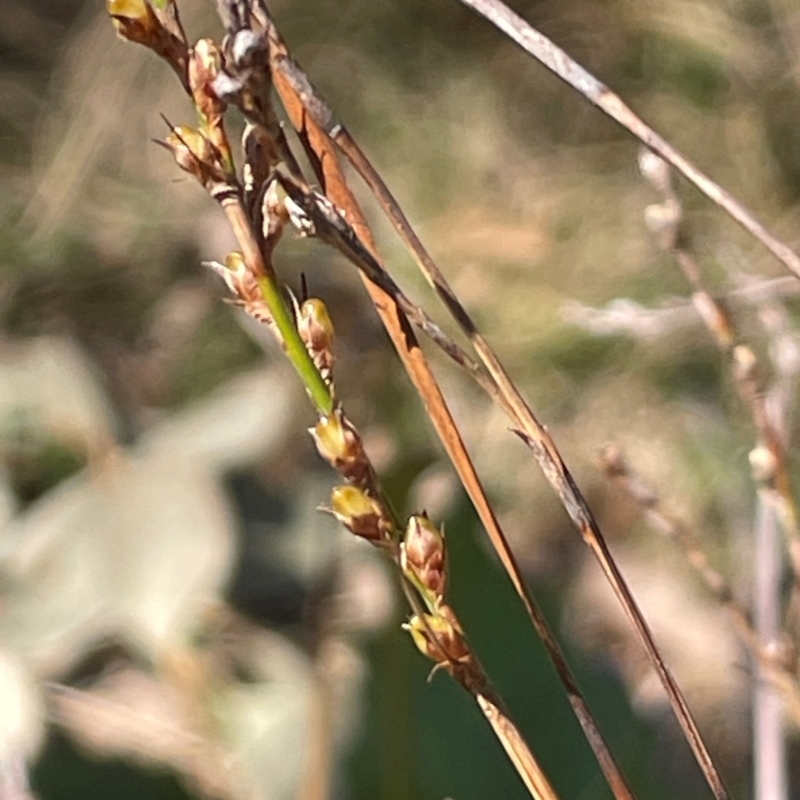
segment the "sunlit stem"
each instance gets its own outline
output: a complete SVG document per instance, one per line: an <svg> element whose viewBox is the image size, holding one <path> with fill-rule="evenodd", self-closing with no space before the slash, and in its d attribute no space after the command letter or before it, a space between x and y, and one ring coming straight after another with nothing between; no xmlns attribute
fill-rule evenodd
<svg viewBox="0 0 800 800"><path fill-rule="evenodd" d="M264 300L282 337L286 355L303 382L317 410L322 414L327 415L331 414L334 408L334 399L330 389L321 376L298 332L293 318L289 311L282 294L275 280L270 277L259 277L257 280Z"/></svg>

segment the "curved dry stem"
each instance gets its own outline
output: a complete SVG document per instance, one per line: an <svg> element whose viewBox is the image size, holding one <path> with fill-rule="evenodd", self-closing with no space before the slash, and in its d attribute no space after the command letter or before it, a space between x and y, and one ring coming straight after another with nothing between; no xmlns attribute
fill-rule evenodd
<svg viewBox="0 0 800 800"><path fill-rule="evenodd" d="M664 509L660 497L632 468L620 448L614 445L607 445L601 453L602 468L608 478L619 484L640 509L650 527L659 534L667 537L680 549L690 567L696 572L708 590L722 607L730 614L735 630L753 657L764 670L769 679L785 697L788 710L796 722L800 726L800 688L791 666L773 647L765 646L754 627L747 610L735 598L733 590L725 577L713 566L698 539L684 524Z"/></svg>
<svg viewBox="0 0 800 800"><path fill-rule="evenodd" d="M520 775L524 776L525 785L531 795L539 800L549 800L556 797L555 793L533 757L527 745L517 729L504 713L488 698L478 692L476 699L479 707L495 732L504 749Z"/></svg>
<svg viewBox="0 0 800 800"><path fill-rule="evenodd" d="M768 411L761 367L753 350L747 346L739 343L735 323L727 308L714 297L704 284L700 270L692 255L683 244L682 218L683 214L682 203L671 183L669 167L655 156L644 154L640 159L640 167L643 174L662 195L663 202L646 208L645 217L661 248L672 256L692 289L692 304L720 351L740 399L750 415L759 442L751 454L751 464L759 495L767 505L773 509L783 531L793 576L793 590L796 606L800 604L800 528L786 449L781 432L771 418Z"/></svg>
<svg viewBox="0 0 800 800"><path fill-rule="evenodd" d="M523 49L631 133L652 151L662 157L755 238L793 273L800 278L800 258L791 247L770 233L745 206L696 167L693 163L636 115L619 96L576 62L564 51L510 9L500 0L458 0L491 22Z"/></svg>

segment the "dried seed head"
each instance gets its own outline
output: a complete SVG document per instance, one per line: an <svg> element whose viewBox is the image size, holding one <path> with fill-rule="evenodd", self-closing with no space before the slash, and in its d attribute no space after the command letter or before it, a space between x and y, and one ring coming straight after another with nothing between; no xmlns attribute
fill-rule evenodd
<svg viewBox="0 0 800 800"><path fill-rule="evenodd" d="M242 253L235 251L226 256L224 265L216 261L204 262L204 266L209 268L223 280L230 291L247 313L258 321L268 326L278 342L283 346L283 337L281 331L275 323L271 313L262 293L259 283L245 262Z"/></svg>
<svg viewBox="0 0 800 800"><path fill-rule="evenodd" d="M249 271L243 255L240 251L232 251L225 257L225 266L230 272L238 274Z"/></svg>
<svg viewBox="0 0 800 800"><path fill-rule="evenodd" d="M332 514L354 534L371 541L379 541L383 539L388 529L381 505L362 490L352 485L344 485L333 488L331 496Z"/></svg>
<svg viewBox="0 0 800 800"><path fill-rule="evenodd" d="M213 146L203 133L196 129L185 126L179 126L172 129L166 138L166 145L172 152L179 167L194 176L205 185L209 175L214 169L215 151Z"/></svg>
<svg viewBox="0 0 800 800"><path fill-rule="evenodd" d="M121 38L150 47L154 47L161 33L161 24L149 4L142 0L107 0L106 6L107 12L111 17L118 34Z"/></svg>
<svg viewBox="0 0 800 800"><path fill-rule="evenodd" d="M402 627L410 633L415 644L424 655L445 668L457 664L463 664L471 659L471 654L460 625L449 607L443 606L441 610L435 614L414 615Z"/></svg>
<svg viewBox="0 0 800 800"><path fill-rule="evenodd" d="M325 460L334 465L340 462L349 460L361 449L356 432L344 420L339 410L330 415L321 417L314 429L311 431L320 454Z"/></svg>
<svg viewBox="0 0 800 800"><path fill-rule="evenodd" d="M179 22L173 0L154 0L154 6L144 0L107 0L106 5L107 11L112 19L118 34L122 38L148 47L168 62L179 76L184 88L188 89L187 69L188 49L184 34Z"/></svg>
<svg viewBox="0 0 800 800"><path fill-rule="evenodd" d="M334 362L334 358L332 350L334 335L333 326L326 307L320 299L310 298L300 306L297 316L297 323L298 331L315 364L321 371L325 379L329 381Z"/></svg>
<svg viewBox="0 0 800 800"><path fill-rule="evenodd" d="M602 468L607 477L612 478L627 477L629 473L629 468L622 450L617 444L611 443L604 445L600 452L600 460Z"/></svg>
<svg viewBox="0 0 800 800"><path fill-rule="evenodd" d="M235 104L242 89L242 83L240 79L234 77L223 71L220 71L213 81L210 87L216 97L223 101L230 103Z"/></svg>
<svg viewBox="0 0 800 800"><path fill-rule="evenodd" d="M763 655L768 661L793 674L796 674L798 665L798 658L797 645L787 633L782 633L777 635L774 639L767 641L763 646Z"/></svg>
<svg viewBox="0 0 800 800"><path fill-rule="evenodd" d="M289 223L290 219L285 203L286 193L277 180L273 180L268 183L263 199L262 208L262 231L267 248L271 250L276 245L282 234L285 226Z"/></svg>
<svg viewBox="0 0 800 800"><path fill-rule="evenodd" d="M201 38L196 43L192 51L192 62L191 69L195 78L197 83L206 82L213 79L220 72L221 56L219 50L216 44L212 39L206 38Z"/></svg>
<svg viewBox="0 0 800 800"><path fill-rule="evenodd" d="M230 103L237 105L247 119L257 124L266 132L280 135L280 125L272 107L270 93L272 82L270 68L269 45L266 33L257 33L247 27L229 36L223 40L224 65L214 89Z"/></svg>
<svg viewBox="0 0 800 800"><path fill-rule="evenodd" d="M733 348L732 355L733 373L736 380L743 383L751 383L757 386L760 379L758 360L755 354L751 348L745 345L738 345Z"/></svg>
<svg viewBox="0 0 800 800"><path fill-rule="evenodd" d="M212 140L202 131L186 126L172 127L163 144L171 151L179 167L194 176L215 199L219 199L230 186L230 178L227 160ZM219 128L210 130L210 135L215 136L224 144L224 134ZM218 196L219 191L224 192Z"/></svg>
<svg viewBox="0 0 800 800"><path fill-rule="evenodd" d="M204 262L208 267L223 279L230 292L245 304L262 299L258 285L252 273L245 263L242 253L235 251L226 256L224 264L217 262Z"/></svg>
<svg viewBox="0 0 800 800"><path fill-rule="evenodd" d="M444 537L425 514L413 516L409 519L401 546L401 567L406 575L434 606L442 602L446 586L446 574L445 565L446 555Z"/></svg>
<svg viewBox="0 0 800 800"><path fill-rule="evenodd" d="M217 45L210 39L200 39L195 45L191 52L188 67L189 84L196 107L206 120L216 120L224 113L225 103L220 99L215 90L214 83L220 73L221 65L221 56Z"/></svg>
<svg viewBox="0 0 800 800"><path fill-rule="evenodd" d="M343 415L340 409L336 409L332 414L320 417L317 424L310 432L321 456L347 479L356 483L362 483L370 473L370 466L359 435Z"/></svg>
<svg viewBox="0 0 800 800"><path fill-rule="evenodd" d="M268 53L268 46L265 37L256 33L250 29L245 28L235 33L229 43L228 52L234 67L238 71L249 69L255 66L261 66L267 63Z"/></svg>
<svg viewBox="0 0 800 800"><path fill-rule="evenodd" d="M121 17L133 19L144 22L152 11L144 0L107 0L107 12L114 17Z"/></svg>
<svg viewBox="0 0 800 800"><path fill-rule="evenodd" d="M333 326L326 307L323 301L317 298L309 298L301 305L298 322L305 342L310 349L314 350L331 349L334 333Z"/></svg>

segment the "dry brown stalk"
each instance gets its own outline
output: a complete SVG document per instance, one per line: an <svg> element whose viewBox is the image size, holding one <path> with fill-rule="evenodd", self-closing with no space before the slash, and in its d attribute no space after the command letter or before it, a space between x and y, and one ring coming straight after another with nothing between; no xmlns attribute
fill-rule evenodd
<svg viewBox="0 0 800 800"><path fill-rule="evenodd" d="M488 698L477 692L476 699L481 710L491 725L509 757L515 765L519 773L524 776L525 784L532 796L547 799L555 796L552 788L531 755L524 741L514 726L510 724L506 715Z"/></svg>
<svg viewBox="0 0 800 800"><path fill-rule="evenodd" d="M615 445L607 445L600 454L602 467L607 477L620 485L637 505L652 529L673 541L683 554L687 562L698 574L706 587L730 615L737 633L750 653L759 663L772 683L779 689L786 701L786 708L800 726L800 685L795 674L796 659L791 652L791 647L779 647L774 643L764 644L754 628L748 610L736 600L733 590L726 578L712 565L698 538L679 520L664 509L660 497L631 466L619 447Z"/></svg>
<svg viewBox="0 0 800 800"><path fill-rule="evenodd" d="M723 356L740 399L749 412L758 441L751 455L751 462L759 493L767 504L775 509L784 534L793 575L795 596L800 590L800 529L798 525L797 506L791 481L787 456L782 436L773 423L767 409L762 370L753 349L739 342L734 322L728 310L705 288L701 273L694 259L683 243L682 219L683 215L682 204L672 185L669 167L663 160L645 151L640 157L640 168L643 175L662 196L663 201L646 208L645 217L661 248L672 256L692 289L692 303Z"/></svg>
<svg viewBox="0 0 800 800"><path fill-rule="evenodd" d="M640 171L662 197L663 202L647 207L645 217L661 248L672 255L692 289L692 303L721 352L740 399L749 412L757 437L757 443L750 453L750 466L758 495L757 520L755 528L757 560L761 563L756 567L756 606L757 634L738 626L745 639L751 634L750 646L759 668L756 672L779 688L792 716L798 712L798 692L794 675L796 658L791 647L779 647L778 642L781 613L775 575L767 575L767 565L777 566L773 530L778 525L783 533L793 577L793 587L788 613L796 618L800 604L800 533L785 444L786 404L782 403L770 411L764 377L755 353L749 346L739 343L733 320L727 310L705 287L700 270L686 247L682 223L682 204L672 185L669 165L655 154L645 150L640 157ZM756 685L754 698L755 762L756 787L759 792L775 792L775 784L769 789L767 775L785 776L786 763L780 712L762 685ZM762 646L761 637L771 639L769 647Z"/></svg>
<svg viewBox="0 0 800 800"><path fill-rule="evenodd" d="M618 95L570 57L567 53L506 6L501 0L459 0L492 23L527 52L602 111L630 132L644 145L669 163L756 239L793 273L800 278L800 257L785 243L770 233L742 203L698 169L693 163L642 120Z"/></svg>

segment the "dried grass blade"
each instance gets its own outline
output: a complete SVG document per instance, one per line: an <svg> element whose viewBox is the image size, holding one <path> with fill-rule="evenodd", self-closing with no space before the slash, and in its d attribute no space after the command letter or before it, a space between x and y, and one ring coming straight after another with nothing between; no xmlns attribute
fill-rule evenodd
<svg viewBox="0 0 800 800"><path fill-rule="evenodd" d="M476 700L481 710L497 736L508 756L523 779L530 794L538 800L557 800L557 795L538 765L516 727L493 701L482 694L476 694Z"/></svg>
<svg viewBox="0 0 800 800"><path fill-rule="evenodd" d="M680 152L649 126L614 92L576 62L565 52L505 5L501 0L459 0L487 19L527 52L614 120L624 127L646 146L670 164L755 238L793 273L800 278L800 257L785 243L769 232L750 210L705 174Z"/></svg>
<svg viewBox="0 0 800 800"><path fill-rule="evenodd" d="M517 432L529 445L548 479L558 495L585 542L593 552L643 646L650 661L657 674L687 740L705 777L717 800L728 800L730 795L710 754L683 694L661 655L648 625L614 559L599 527L549 433L529 410L525 428Z"/></svg>

